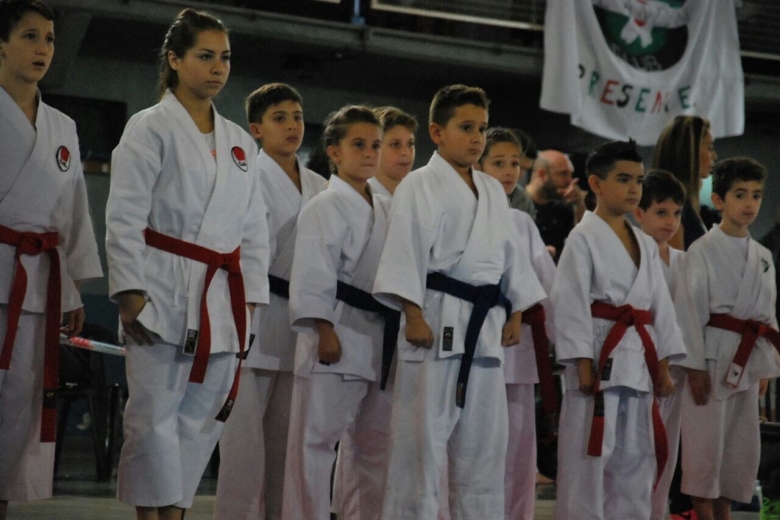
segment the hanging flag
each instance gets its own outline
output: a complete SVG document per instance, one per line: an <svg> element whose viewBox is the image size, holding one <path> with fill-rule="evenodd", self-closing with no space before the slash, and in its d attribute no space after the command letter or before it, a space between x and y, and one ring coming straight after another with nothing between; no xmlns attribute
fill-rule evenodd
<svg viewBox="0 0 780 520"><path fill-rule="evenodd" d="M541 107L551 111L570 114L572 124L606 138L621 139L632 137L641 145L654 145L663 127L676 115L687 114L697 115L710 119L714 138L743 134L744 128L744 81L740 57L737 24L734 0L548 0L545 21L545 55Z"/></svg>

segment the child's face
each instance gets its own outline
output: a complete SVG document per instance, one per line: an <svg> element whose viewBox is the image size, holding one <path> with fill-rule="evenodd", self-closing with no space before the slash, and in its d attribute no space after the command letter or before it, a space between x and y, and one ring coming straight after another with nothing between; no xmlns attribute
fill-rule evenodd
<svg viewBox="0 0 780 520"><path fill-rule="evenodd" d="M188 49L183 57L178 57L170 50L168 57L170 66L177 72L179 84L176 88L176 92L185 91L195 98L201 100L211 99L219 93L224 86L228 78L230 70L230 46L227 33L217 30L204 30L199 32L192 48Z"/></svg>
<svg viewBox="0 0 780 520"><path fill-rule="evenodd" d="M600 179L594 175L589 176L589 184L598 198L598 206L615 216L624 215L634 210L638 206L642 193L642 184L644 176L644 168L642 163L630 161L621 160L615 162L614 166L605 179Z"/></svg>
<svg viewBox="0 0 780 520"><path fill-rule="evenodd" d="M756 181L735 181L726 194L725 199L721 199L716 193L712 193L712 200L717 210L722 211L722 222L734 228L742 230L746 230L749 225L753 223L760 209L763 195L763 183Z"/></svg>
<svg viewBox="0 0 780 520"><path fill-rule="evenodd" d="M634 212L635 217L644 232L651 236L658 243L668 243L678 230L681 222L682 205L678 204L671 199L668 199L662 202L655 201L645 210L638 207Z"/></svg>
<svg viewBox="0 0 780 520"><path fill-rule="evenodd" d="M336 167L338 176L348 181L363 182L375 176L379 168L381 149L381 132L379 126L368 123L353 123L349 128L343 139L336 145L332 145L327 148L328 155Z"/></svg>
<svg viewBox="0 0 780 520"><path fill-rule="evenodd" d="M486 156L481 160L480 165L482 171L495 178L501 183L507 195L511 194L517 185L518 180L521 172L521 154L519 148L514 143L508 142L499 142L490 147Z"/></svg>
<svg viewBox="0 0 780 520"><path fill-rule="evenodd" d="M473 166L480 158L484 149L486 141L485 134L488 124L488 113L486 109L472 104L466 104L456 108L454 116L443 127L435 123L430 124L430 131L432 139L438 147L441 156L456 168L467 169Z"/></svg>
<svg viewBox="0 0 780 520"><path fill-rule="evenodd" d="M415 138L414 133L403 125L396 125L385 132L382 138L381 165L380 168L381 172L393 180L400 182L410 171L414 163L415 157Z"/></svg>
<svg viewBox="0 0 780 520"><path fill-rule="evenodd" d="M262 142L262 148L271 154L289 155L296 153L301 145L304 133L304 124L302 107L299 103L291 100L286 100L269 107L263 115L260 123L250 123L250 130L253 136Z"/></svg>
<svg viewBox="0 0 780 520"><path fill-rule="evenodd" d="M11 74L26 83L36 83L42 79L50 66L54 51L54 27L53 22L34 12L27 12L11 30L7 41L0 40L0 61L3 71L7 74Z"/></svg>

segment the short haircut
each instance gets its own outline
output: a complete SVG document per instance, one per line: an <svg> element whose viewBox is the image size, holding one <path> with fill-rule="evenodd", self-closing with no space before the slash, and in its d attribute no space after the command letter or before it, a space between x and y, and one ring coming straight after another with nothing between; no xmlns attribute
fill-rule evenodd
<svg viewBox="0 0 780 520"><path fill-rule="evenodd" d="M701 174L699 170L700 166L700 150L702 141L710 130L710 122L702 117L690 115L678 115L670 121L662 131L655 146L652 164L652 168L667 170L674 174L685 186L689 200L698 200Z"/></svg>
<svg viewBox="0 0 780 520"><path fill-rule="evenodd" d="M50 7L40 0L0 0L0 40L9 42L10 34L16 26L28 12L36 13L48 20L55 21L55 13Z"/></svg>
<svg viewBox="0 0 780 520"><path fill-rule="evenodd" d="M249 95L245 101L245 109L247 117L249 123L260 123L264 115L270 107L286 101L291 101L303 105L303 97L292 87L283 83L270 83L260 87Z"/></svg>
<svg viewBox="0 0 780 520"><path fill-rule="evenodd" d="M413 134L417 132L418 126L417 118L395 107L389 106L385 106L383 107L378 107L373 109L374 113L380 122L383 132L386 132L396 126L402 126L409 130Z"/></svg>
<svg viewBox="0 0 780 520"><path fill-rule="evenodd" d="M715 164L712 173L712 192L716 194L725 200L727 192L731 189L735 182L756 181L762 184L766 181L767 171L765 167L755 160L747 157L737 157L723 160Z"/></svg>
<svg viewBox="0 0 780 520"><path fill-rule="evenodd" d="M643 210L648 210L653 203L662 203L670 200L681 206L685 204L686 200L686 191L684 185L671 173L665 170L655 169L650 171L644 176L642 195L638 206Z"/></svg>
<svg viewBox="0 0 780 520"><path fill-rule="evenodd" d="M488 110L490 102L485 92L480 88L457 84L448 86L442 88L435 94L430 106L429 115L429 123L435 123L440 126L444 127L455 114L456 109L461 106L470 104Z"/></svg>
<svg viewBox="0 0 780 520"><path fill-rule="evenodd" d="M486 133L486 144L482 155L479 161L481 162L488 155L490 150L494 145L505 142L516 145L521 155L524 153L520 141L514 131L508 128L502 127L494 127L488 129Z"/></svg>
<svg viewBox="0 0 780 520"><path fill-rule="evenodd" d="M534 160L538 158L538 150L537 146L535 142L527 133L520 129L515 129L514 132L517 136L520 143L520 147L523 152L524 156L530 159Z"/></svg>
<svg viewBox="0 0 780 520"><path fill-rule="evenodd" d="M621 161L627 161L641 163L642 159L636 147L636 143L632 138L627 141L613 141L603 144L589 155L586 161L586 171L588 175L595 175L601 179L606 179L609 173L613 169L616 162Z"/></svg>

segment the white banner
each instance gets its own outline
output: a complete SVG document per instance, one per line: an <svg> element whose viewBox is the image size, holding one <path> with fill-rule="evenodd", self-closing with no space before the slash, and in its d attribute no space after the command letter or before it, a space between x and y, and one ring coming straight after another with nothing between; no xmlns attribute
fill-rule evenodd
<svg viewBox="0 0 780 520"><path fill-rule="evenodd" d="M545 21L545 55L541 107L551 111L570 114L572 124L601 136L612 139L634 138L640 145L654 145L663 127L677 114L694 114L709 118L714 138L743 134L744 127L744 80L741 65L734 0L548 0Z"/></svg>

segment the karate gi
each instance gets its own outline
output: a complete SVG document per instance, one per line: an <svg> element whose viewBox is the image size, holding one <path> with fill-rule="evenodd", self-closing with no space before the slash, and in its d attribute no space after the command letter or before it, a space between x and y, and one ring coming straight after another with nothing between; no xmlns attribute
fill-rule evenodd
<svg viewBox="0 0 780 520"><path fill-rule="evenodd" d="M392 200L392 193L375 177L369 179L368 183L371 187L372 193L381 195L386 197Z"/></svg>
<svg viewBox="0 0 780 520"><path fill-rule="evenodd" d="M670 368L670 375L675 385L675 390L672 395L658 399L661 413L666 430L668 445L668 457L666 466L652 495L652 511L651 520L666 520L669 515L667 511L670 487L676 469L680 443L682 395L686 384L685 372L683 368L673 364ZM674 300L675 288L679 279L682 260L685 255L684 251L669 247L670 261L668 265L661 260L661 264L665 280L669 289L670 295Z"/></svg>
<svg viewBox="0 0 780 520"><path fill-rule="evenodd" d="M210 321L211 352L203 384L188 382L194 358L182 352L182 346L190 346L201 327L201 299L205 285L206 264L145 244L144 229L149 229L226 255L240 247L240 265L243 276L246 302L264 304L268 302L268 241L265 204L260 192L260 176L256 169L254 140L238 126L220 116L213 107L217 157L212 156L206 140L175 96L169 90L160 103L131 117L112 158L112 178L106 213L107 225L106 249L109 266L109 294L113 298L122 291L141 290L147 301L137 319L152 335L154 346L138 345L128 340L127 363L129 398L124 417L125 440L119 464L118 497L122 502L145 507L175 506L189 508L198 484L222 430L222 423L215 420L234 381L239 345L237 326L231 307L228 272L217 268L205 299Z"/></svg>
<svg viewBox="0 0 780 520"><path fill-rule="evenodd" d="M229 421L225 424L220 441L220 464L214 517L220 520L260 520L281 518L281 506L287 434L293 378L292 374L296 335L289 327L288 298L271 293L269 306L256 308L252 323L253 345L242 368L240 392ZM325 180L315 172L299 166L301 193L277 162L262 149L257 158L263 196L266 203L271 259L269 273L289 282L294 251L298 213L310 199L325 188Z"/></svg>
<svg viewBox="0 0 780 520"><path fill-rule="evenodd" d="M508 408L509 432L505 476L505 519L510 520L534 520L536 475L536 443L535 384L540 382L530 324L522 324L520 344L505 351L504 371ZM531 265L545 292L550 293L555 275L555 264L544 244L533 220L528 213L514 209L511 213L523 241L521 245L522 252L527 255L526 261ZM554 313L549 299L545 298L542 303L546 316L545 328L549 339L554 343Z"/></svg>
<svg viewBox="0 0 780 520"><path fill-rule="evenodd" d="M390 425L383 417L389 417L392 409L392 388L395 371L393 368L384 391L374 394L371 409L377 421L363 421L359 429L357 422L350 425L339 440L337 458L333 481L332 502L332 512L336 514L340 520L360 520L366 518L379 518L380 511L375 504L368 503L377 497L372 497L373 484L371 475L386 471L386 450L380 458L381 453L371 450L375 457L367 457L365 452L361 453L360 446L369 446L376 443L386 446L389 431L380 427ZM372 193L392 199L392 193L375 177L368 180Z"/></svg>
<svg viewBox="0 0 780 520"><path fill-rule="evenodd" d="M55 233L59 243L55 249L60 261L61 294L55 296L63 313L83 306L73 282L102 276L95 238L89 213L86 187L79 154L79 146L75 123L65 115L45 104L39 97L34 128L16 102L0 87L0 156L2 160L0 180L0 225L18 232ZM44 351L47 308L47 290L51 261L47 253L23 255L16 261L17 246L0 243L0 351L8 333L8 312L13 299L22 307L8 369L0 369L0 501L32 501L51 497L55 443L42 441L42 417L44 389ZM27 275L26 292L23 299L11 295L13 279L23 267Z"/></svg>
<svg viewBox="0 0 780 520"><path fill-rule="evenodd" d="M636 326L629 327L611 355L611 370L599 376L604 400L604 433L600 456L588 455L588 445L594 413L595 398L579 391L577 358L591 358L596 366L607 335L616 322L592 316L591 304L602 301L615 306L631 305L634 309L652 312L652 322L645 327L653 341L659 361L668 357L672 362L685 354L672 303L664 278L656 244L644 233L632 227L640 252L640 264L637 268L617 235L603 219L591 212L587 212L570 235L558 266L551 296L555 313L557 361L565 365L565 389L559 429L558 454L558 496L554 513L557 520L597 519L646 520L651 514L651 493L657 468L651 412L654 397L651 378L645 359L645 350Z"/></svg>
<svg viewBox="0 0 780 520"><path fill-rule="evenodd" d="M504 190L496 180L477 170L472 173L478 199L455 170L436 152L426 166L409 174L395 191L389 233L374 287L374 295L386 304L400 308L400 297L420 306L435 339L432 349L416 348L405 340L405 317L401 319L391 425L391 443L387 485L382 519L429 520L436 517L439 507L439 492L443 461L447 452L451 511L454 518L478 518L484 520L504 520L504 471L507 437L507 406L502 364L501 334L508 315L503 307L491 307L479 334L463 408L456 405L456 388L461 359L465 351L464 336L474 305L451 295L426 288L429 273L440 273L472 285L499 285L511 304L511 312L522 310L546 297L530 266L524 260L516 227L509 224L512 220Z"/></svg>
<svg viewBox="0 0 780 520"><path fill-rule="evenodd" d="M290 323L299 333L296 346L293 390L284 483L283 516L284 520L327 520L330 516L330 479L335 457L335 445L346 429L355 422L356 430L372 427L384 432L390 417L377 417L373 410L374 402L382 398L379 383L381 368L384 320L379 314L360 310L336 299L338 281L370 293L385 237L389 200L379 195L372 195L373 207L353 188L337 176L332 176L327 189L312 199L299 216L290 288ZM331 322L341 344L341 359L329 366L319 363L315 318ZM361 493L370 493L365 506L380 507L384 483L384 471L369 475ZM361 447L360 457L383 457L386 448L380 437Z"/></svg>
<svg viewBox="0 0 780 520"><path fill-rule="evenodd" d="M712 499L723 497L742 502L750 502L759 464L760 448L758 405L758 388L760 379L777 377L780 373L776 349L762 337L756 342L737 387L726 382L741 338L739 334L706 325L711 314L724 313L740 319L750 319L769 325L777 331L775 269L770 251L751 238L737 239L726 234L716 225L703 237L696 241L686 253L675 297L675 305L689 354L681 366L692 369L708 371L712 388L707 405L696 406L687 384L682 399L682 491L692 496Z"/></svg>

